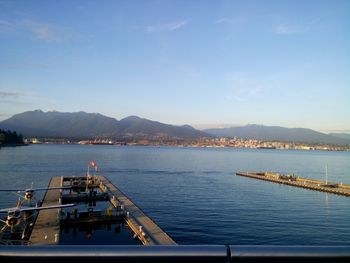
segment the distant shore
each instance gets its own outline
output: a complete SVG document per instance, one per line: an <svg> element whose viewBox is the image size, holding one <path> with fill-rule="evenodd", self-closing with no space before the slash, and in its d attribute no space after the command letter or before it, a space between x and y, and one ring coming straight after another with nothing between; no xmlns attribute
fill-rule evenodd
<svg viewBox="0 0 350 263"><path fill-rule="evenodd" d="M329 145L321 144L310 144L294 142L259 141L259 140L230 139L220 138L215 139L189 140L170 139L162 140L145 140L147 139L135 140L119 141L111 139L105 140L84 140L82 141L71 139L36 138L31 141L25 140L29 144L68 144L91 145L97 146L99 145L122 146L144 146L159 147L163 146L168 147L181 147L204 148L228 148L247 149L270 150L302 150L311 151L315 150L322 151L350 151L350 146Z"/></svg>

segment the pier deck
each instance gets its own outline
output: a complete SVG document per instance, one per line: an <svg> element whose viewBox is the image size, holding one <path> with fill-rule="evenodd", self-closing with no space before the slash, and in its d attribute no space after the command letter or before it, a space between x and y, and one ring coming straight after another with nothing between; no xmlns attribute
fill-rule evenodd
<svg viewBox="0 0 350 263"><path fill-rule="evenodd" d="M124 220L131 229L135 235L133 236L139 238L143 245L176 245L176 242L171 239L158 225L147 216L129 199L115 186L104 176L97 176L94 180L96 179L96 186L98 186L103 193L90 198L95 198L100 196L107 197L107 199L116 209L117 214L107 219L117 219ZM29 240L29 245L58 245L60 237L60 216L59 218L60 209L51 209L49 210L43 210L39 211L32 233ZM59 205L63 197L60 189L46 191L42 205L44 206ZM55 187L68 186L67 182L74 186L75 186L74 181L83 181L87 177L52 177L49 184L49 188ZM85 220L79 219L77 222L70 220L70 223L90 223L93 221L104 221L108 218L102 215L98 218L87 218L90 220ZM73 194L67 201L73 202L82 201L80 197L84 194Z"/></svg>
<svg viewBox="0 0 350 263"><path fill-rule="evenodd" d="M34 245L57 245L59 241L60 223L59 225L58 214L61 209L52 209L48 210L41 210L39 213L29 240L29 244ZM53 190L46 191L43 201L42 206L59 205L60 191L59 189ZM61 186L61 177L52 177L48 186L49 188Z"/></svg>
<svg viewBox="0 0 350 263"><path fill-rule="evenodd" d="M260 173L252 172L237 172L236 175L248 177L260 180L263 180L287 185L319 191L350 197L350 185L334 183L327 183L324 181L299 177L274 173L266 173L268 172L263 173L259 172Z"/></svg>
<svg viewBox="0 0 350 263"><path fill-rule="evenodd" d="M129 226L139 237L144 245L176 245L176 242L169 237L160 227L141 211L141 210L104 176L99 176L101 190L109 193L111 197L111 201L115 206L119 205L123 205L125 210L130 213L126 221ZM141 225L141 231L139 230ZM143 235L144 232L147 235Z"/></svg>

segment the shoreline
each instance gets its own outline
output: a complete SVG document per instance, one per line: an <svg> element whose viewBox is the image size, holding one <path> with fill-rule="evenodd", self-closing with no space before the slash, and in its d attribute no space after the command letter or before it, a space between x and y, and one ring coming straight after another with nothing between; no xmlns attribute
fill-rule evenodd
<svg viewBox="0 0 350 263"><path fill-rule="evenodd" d="M280 150L291 151L296 151L313 152L317 151L324 152L349 152L350 149L332 149L312 148L308 149L302 148L270 148L248 147L225 146L209 145L183 145L161 144L147 144L137 143L115 144L99 144L87 143L83 144L76 142L65 143L61 142L56 143L54 142L44 142L40 143L29 143L24 146L33 145L69 145L96 146L101 146L132 147L153 147L158 148L162 147L181 148L188 148L211 149L244 149L248 150L271 151L276 151ZM17 146L22 146L21 144Z"/></svg>

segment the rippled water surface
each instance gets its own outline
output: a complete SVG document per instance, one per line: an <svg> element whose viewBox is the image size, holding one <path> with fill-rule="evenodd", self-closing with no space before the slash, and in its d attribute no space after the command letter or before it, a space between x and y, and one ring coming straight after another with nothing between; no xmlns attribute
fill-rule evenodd
<svg viewBox="0 0 350 263"><path fill-rule="evenodd" d="M99 166L99 173L106 176L115 184L179 244L268 244L291 245L350 245L350 198L236 176L235 171L269 171L294 174L304 177L325 179L325 165L328 164L328 180L350 184L350 152L333 152L277 150L225 149L150 147L87 146L81 145L34 145L32 146L0 149L0 188L27 188L34 182L34 187L46 187L51 176L63 176L84 175L89 161L94 160ZM0 193L0 207L14 206L17 197L13 194Z"/></svg>

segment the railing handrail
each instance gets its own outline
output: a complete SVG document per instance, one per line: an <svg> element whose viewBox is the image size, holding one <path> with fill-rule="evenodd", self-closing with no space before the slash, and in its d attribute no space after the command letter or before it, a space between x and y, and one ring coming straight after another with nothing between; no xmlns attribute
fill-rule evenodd
<svg viewBox="0 0 350 263"><path fill-rule="evenodd" d="M42 262L55 259L62 260L69 260L77 263L82 262L113 262L199 262L299 262L350 262L350 246L273 246L207 245L187 245L165 246L104 245L68 245L46 246L36 246L0 246L0 258L1 262Z"/></svg>

